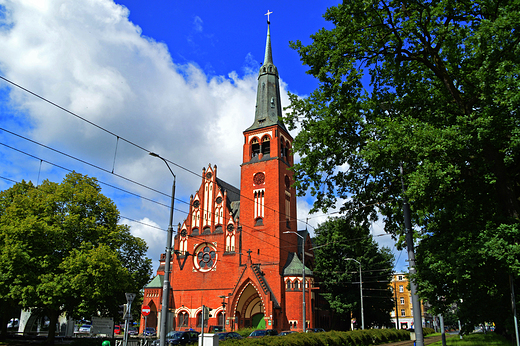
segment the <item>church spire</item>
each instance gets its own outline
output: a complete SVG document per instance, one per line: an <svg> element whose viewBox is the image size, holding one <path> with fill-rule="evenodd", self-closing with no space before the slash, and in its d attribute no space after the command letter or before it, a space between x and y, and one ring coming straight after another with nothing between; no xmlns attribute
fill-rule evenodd
<svg viewBox="0 0 520 346"><path fill-rule="evenodd" d="M282 113L280 98L279 75L276 67L273 63L271 44L270 25L269 18L268 20L268 26L264 61L259 71L257 93L257 98L255 116L255 120L252 126L245 131L248 131L274 125L280 125L286 132L287 130L281 119ZM268 11L267 15L273 13Z"/></svg>
<svg viewBox="0 0 520 346"><path fill-rule="evenodd" d="M268 20L268 27L266 44L264 62L264 64L268 63L273 64L272 53L271 45L270 32L270 23Z"/></svg>

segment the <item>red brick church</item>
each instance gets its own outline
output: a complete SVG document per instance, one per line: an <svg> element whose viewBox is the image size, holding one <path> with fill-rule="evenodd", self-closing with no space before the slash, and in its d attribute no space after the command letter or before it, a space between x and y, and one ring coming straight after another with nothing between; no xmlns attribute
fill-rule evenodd
<svg viewBox="0 0 520 346"><path fill-rule="evenodd" d="M302 283L301 241L305 238L305 248L310 251L310 240L306 231L297 231L296 210L296 191L291 185L293 181L291 148L293 139L281 119L282 111L280 100L279 75L272 58L269 24L268 27L264 62L259 71L256 108L253 124L243 132L244 140L240 189L218 179L217 166L203 168L201 184L197 193L190 198L189 214L175 234L171 262L168 330L201 329L202 305L212 308L207 326L224 326L227 331L248 327L282 330L303 330L302 291L305 285L307 328L314 327L314 311L315 299L313 273L306 267L305 284ZM157 275L144 289L144 304L152 308L147 320L147 326L159 327L160 321L165 255L162 254ZM145 320L141 319L141 330L145 325Z"/></svg>

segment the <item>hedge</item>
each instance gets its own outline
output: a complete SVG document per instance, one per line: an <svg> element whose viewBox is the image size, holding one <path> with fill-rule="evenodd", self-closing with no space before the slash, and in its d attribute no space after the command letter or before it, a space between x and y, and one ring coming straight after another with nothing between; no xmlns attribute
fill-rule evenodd
<svg viewBox="0 0 520 346"><path fill-rule="evenodd" d="M358 330L346 332L334 331L318 333L294 333L283 336L268 336L260 338L250 339L247 338L239 340L224 340L219 342L219 345L226 346L240 346L253 345L276 346L361 346L382 344L390 342L410 340L410 332L405 330L387 329L371 329L367 330Z"/></svg>

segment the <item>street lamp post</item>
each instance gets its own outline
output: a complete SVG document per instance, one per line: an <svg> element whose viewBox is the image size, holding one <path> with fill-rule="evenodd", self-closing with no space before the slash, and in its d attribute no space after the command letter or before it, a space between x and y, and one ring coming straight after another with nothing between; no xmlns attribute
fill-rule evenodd
<svg viewBox="0 0 520 346"><path fill-rule="evenodd" d="M218 297L224 301L222 301L223 311L223 330L225 333L226 329L226 304L225 299L231 298L230 297L230 295L226 296L222 295Z"/></svg>
<svg viewBox="0 0 520 346"><path fill-rule="evenodd" d="M170 272L171 250L173 229L172 225L173 221L174 203L175 192L176 182L176 176L171 169L167 161L162 157L150 151L149 155L156 157L164 161L173 176L173 180L171 202L169 223L167 233L166 253L165 264L165 271L163 283L162 302L161 316L160 325L160 346L166 346L166 336L168 325L168 314L169 296L170 276Z"/></svg>
<svg viewBox="0 0 520 346"><path fill-rule="evenodd" d="M302 300L303 318L303 331L305 334L306 330L306 302L305 293L306 289L305 274L305 238L296 232L294 231L286 231L285 234L291 233L295 234L302 239L302 264L303 268L302 269L302 277L303 285L302 290L303 296Z"/></svg>
<svg viewBox="0 0 520 346"><path fill-rule="evenodd" d="M355 261L359 266L360 284L360 292L361 308L361 312L362 330L366 329L365 328L364 319L363 298L362 279L362 272L361 263L358 261L352 258L345 258L345 260L350 261Z"/></svg>

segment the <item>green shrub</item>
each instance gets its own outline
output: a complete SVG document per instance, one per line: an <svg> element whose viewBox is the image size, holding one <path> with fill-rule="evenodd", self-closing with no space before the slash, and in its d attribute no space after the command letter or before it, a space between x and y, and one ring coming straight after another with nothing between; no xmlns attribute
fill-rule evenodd
<svg viewBox="0 0 520 346"><path fill-rule="evenodd" d="M432 328L423 328L423 334L424 336L429 335L435 333L435 330Z"/></svg>
<svg viewBox="0 0 520 346"><path fill-rule="evenodd" d="M251 339L246 338L241 340L230 340L220 341L218 345L227 346L247 346L251 345L274 346L365 346L405 340L410 340L410 334L407 330L384 329L372 329L368 330L359 330L347 332L333 331L322 333L295 333L284 336L266 337ZM254 329L250 329L249 333L243 332L248 335Z"/></svg>

